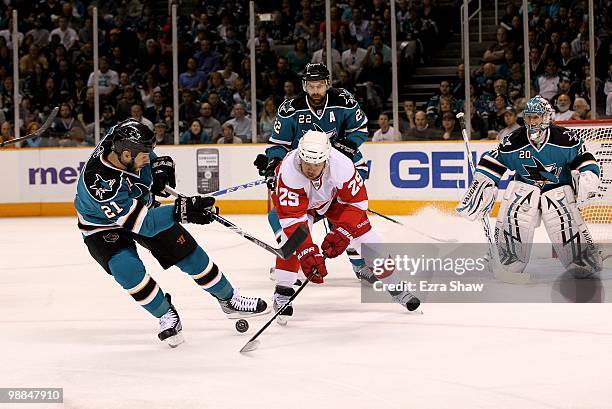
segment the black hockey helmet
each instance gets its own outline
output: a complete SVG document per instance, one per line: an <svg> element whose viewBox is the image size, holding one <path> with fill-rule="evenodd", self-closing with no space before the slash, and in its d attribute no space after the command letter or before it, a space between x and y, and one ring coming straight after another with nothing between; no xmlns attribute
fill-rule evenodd
<svg viewBox="0 0 612 409"><path fill-rule="evenodd" d="M147 126L132 118L128 118L115 126L112 132L111 137L113 143L112 148L119 156L124 150L128 150L134 158L139 152L145 152L150 153L153 149L155 147L156 141L153 131Z"/></svg>
<svg viewBox="0 0 612 409"><path fill-rule="evenodd" d="M324 64L320 63L308 63L305 68L302 77L303 81L328 80L330 79L330 74L327 68Z"/></svg>

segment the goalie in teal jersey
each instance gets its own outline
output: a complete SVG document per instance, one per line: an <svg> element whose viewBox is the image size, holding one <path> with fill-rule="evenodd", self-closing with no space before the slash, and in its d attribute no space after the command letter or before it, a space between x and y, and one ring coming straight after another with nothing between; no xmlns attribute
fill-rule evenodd
<svg viewBox="0 0 612 409"><path fill-rule="evenodd" d="M471 220L487 217L497 195L497 187L502 176L508 170L515 172L514 180L510 182L502 198L496 224L494 237L499 255L499 265L493 267L513 273L522 273L529 260L535 228L543 221L559 259L567 270L572 272L576 277L587 277L600 270L602 259L578 208L598 195L600 168L594 156L586 150L583 140L573 131L552 123L553 110L547 100L538 95L528 101L524 111L525 125L506 136L497 148L485 154L479 162L471 185L457 208L458 214Z"/></svg>
<svg viewBox="0 0 612 409"><path fill-rule="evenodd" d="M274 172L277 166L289 151L297 148L299 141L307 131L312 130L326 133L333 147L351 159L363 179L368 179L369 168L358 148L368 139L367 117L352 94L345 89L331 87L330 74L326 66L319 63L306 64L302 79L303 91L294 98L283 102L277 112L270 142L272 146L266 149L265 154L258 155L254 163L260 175L265 177L269 190L274 191L276 182ZM365 267L365 262L354 249L348 248L347 253L356 274L360 278L359 271ZM268 214L268 219L278 241L282 241L282 229L275 209Z"/></svg>
<svg viewBox="0 0 612 409"><path fill-rule="evenodd" d="M208 224L214 221L211 214L217 212L214 198L197 196L177 198L174 204L160 206L154 199L154 195L165 196L164 189L166 185L175 186L174 162L170 156L157 157L154 152L155 138L151 129L131 118L113 126L96 148L82 170L78 181L75 202L79 227L91 256L121 285L134 300L152 315L159 318L160 327L158 338L173 347L183 342L181 321L169 295L164 293L157 283L147 272L136 250L136 243L149 250L165 270L174 265L191 276L198 285L217 299L223 311L230 318L267 313L267 305L262 299L241 296L202 248L180 223Z"/></svg>

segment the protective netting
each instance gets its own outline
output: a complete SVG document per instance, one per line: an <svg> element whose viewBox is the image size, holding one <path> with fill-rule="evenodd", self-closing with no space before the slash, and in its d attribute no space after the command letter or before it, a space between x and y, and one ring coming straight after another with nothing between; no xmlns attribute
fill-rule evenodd
<svg viewBox="0 0 612 409"><path fill-rule="evenodd" d="M601 171L599 193L598 197L591 200L581 207L581 212L586 222L593 237L596 242L612 242L612 120L595 120L591 121L576 121L558 122L559 125L575 130L584 140L586 147L595 157L599 163Z"/></svg>

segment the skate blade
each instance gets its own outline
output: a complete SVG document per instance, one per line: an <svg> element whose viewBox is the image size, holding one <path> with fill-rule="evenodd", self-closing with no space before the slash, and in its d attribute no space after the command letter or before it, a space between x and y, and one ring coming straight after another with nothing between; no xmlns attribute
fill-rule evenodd
<svg viewBox="0 0 612 409"><path fill-rule="evenodd" d="M179 345L183 343L185 341L181 331L175 335L170 337L165 340L171 348L175 348Z"/></svg>
<svg viewBox="0 0 612 409"><path fill-rule="evenodd" d="M278 324L282 326L286 326L288 322L288 318L285 316L279 315L276 319L277 324Z"/></svg>
<svg viewBox="0 0 612 409"><path fill-rule="evenodd" d="M266 315L270 313L271 309L272 308L268 307L264 311L257 313L248 313L242 312L230 313L226 315L228 319L232 320L235 319L248 319L248 318L257 316Z"/></svg>
<svg viewBox="0 0 612 409"><path fill-rule="evenodd" d="M260 341L258 340L255 340L247 342L244 346L243 346L239 352L242 353L249 352L254 350L257 349L260 343Z"/></svg>

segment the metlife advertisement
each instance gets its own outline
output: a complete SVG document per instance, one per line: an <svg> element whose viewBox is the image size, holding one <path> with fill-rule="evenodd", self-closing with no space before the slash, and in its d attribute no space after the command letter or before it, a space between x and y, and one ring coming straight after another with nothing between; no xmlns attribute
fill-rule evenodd
<svg viewBox="0 0 612 409"><path fill-rule="evenodd" d="M472 176L466 158L465 145L461 142L407 142L403 143L367 143L361 147L370 167L370 177L367 184L369 198L379 205L403 203L407 206L394 208L396 214L409 213L411 209L439 202L457 201L471 181ZM70 205L73 200L80 171L94 148L13 149L0 152L0 168L5 178L5 185L0 194L0 215L12 207L11 215L15 215L15 205L26 203L47 203L64 204L67 214L71 214ZM175 160L178 186L185 194L202 194L202 180L203 170L198 158L198 152L205 148L215 148L215 165L218 169L218 179L213 186L222 189L257 180L259 176L252 163L257 154L265 151L265 145L221 146L202 145L198 146L161 146L156 149L157 155L171 155ZM231 202L247 201L264 203L267 199L267 192L264 185L229 193L218 199ZM471 144L475 163L487 151L495 147L495 142L476 142ZM251 206L236 207L239 212L250 213ZM506 175L501 187L505 187L510 176Z"/></svg>

